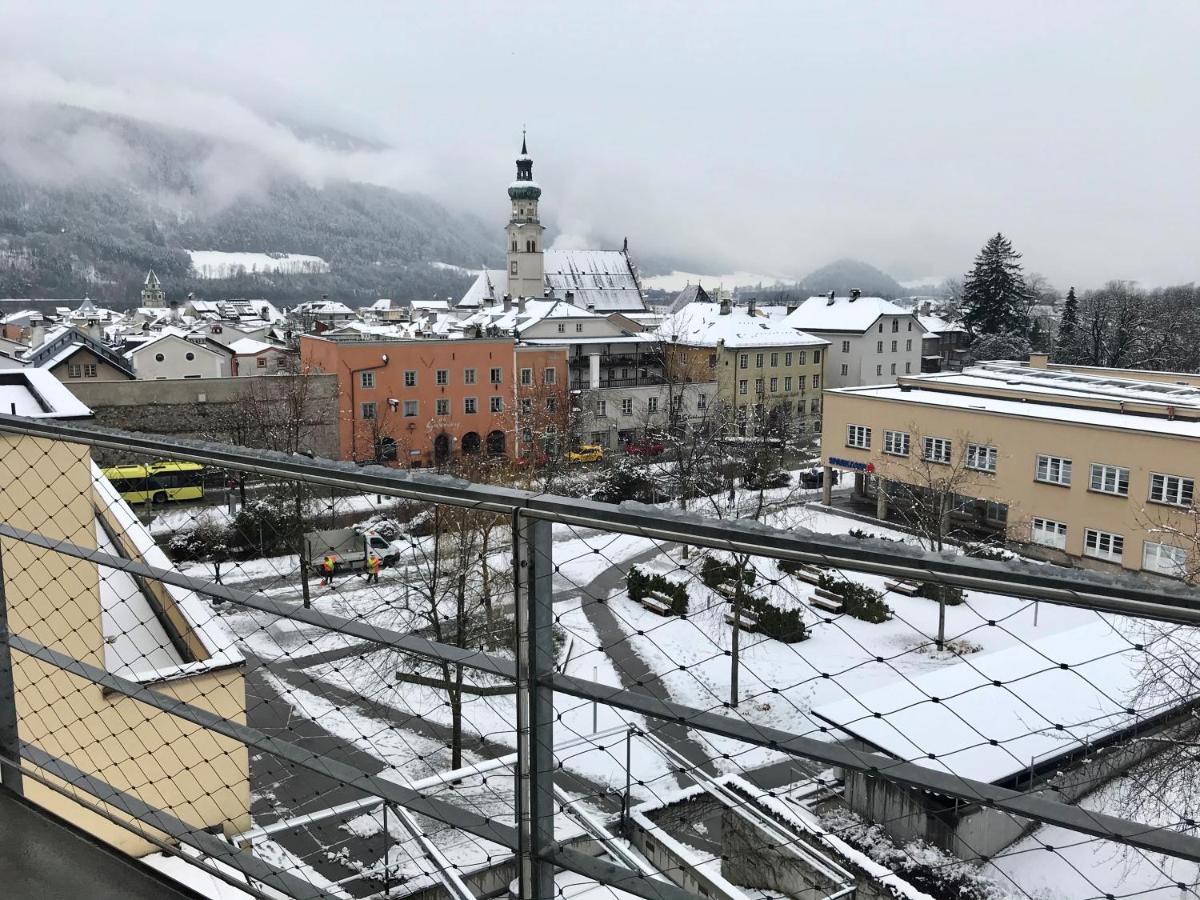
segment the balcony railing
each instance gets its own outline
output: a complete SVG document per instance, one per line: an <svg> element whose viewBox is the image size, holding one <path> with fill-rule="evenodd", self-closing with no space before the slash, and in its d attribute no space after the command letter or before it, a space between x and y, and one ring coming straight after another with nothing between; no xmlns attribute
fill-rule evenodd
<svg viewBox="0 0 1200 900"><path fill-rule="evenodd" d="M1200 597L1186 588L1009 560L1002 563L797 527L814 516L804 495L734 489L727 513L761 518L754 526L665 506L610 505L534 490L211 444L0 416L6 476L0 487L0 764L6 788L95 814L88 826L121 828L132 846L173 854L254 896L478 896L514 881L519 898L557 897L563 884L593 881L653 900L736 895L738 879L781 892L842 899L878 885L883 869L854 850L859 832L813 810L855 802L840 780L865 779L879 797L892 791L914 810L954 808L956 821L1004 822L1007 836L1042 822L1068 830L1049 850L1096 838L1120 842L1137 859L1200 860L1200 837L1065 803L1053 761L1038 760L1048 780L1017 788L972 774L1005 761L1006 747L989 746L987 716L951 730L919 724L968 696L992 713L1019 695L1024 724L1002 737L1007 748L1046 734L1065 746L1096 721L1105 686L1086 681L1122 667L1087 668L1090 658L1017 623L1040 602L1057 608L1056 628L1137 625L1139 659L1160 647L1143 633L1155 622L1200 625ZM90 463L90 452L187 461L246 475L262 486L244 509L233 495L160 512L151 528L181 562L171 564ZM933 650L937 604L899 589L930 584L970 592L954 616L956 635L999 652L1028 644L1038 677L1065 679L1077 693L1065 708L1051 684L1023 694L1021 671L977 679L985 661ZM952 697L915 692L902 703L921 712L888 719L911 749L884 753L835 739L893 714L868 692L958 664ZM897 585L886 622L853 618L848 600L810 582ZM314 531L335 542L329 523L351 513L376 524L317 559L307 557ZM681 487L682 506L721 511L727 484ZM1191 697L1139 708L1134 719L1164 731ZM1113 730L1110 763L1141 746L1145 732ZM846 697L862 699L861 712L832 725L819 715ZM874 824L903 833L896 806ZM663 467L650 476L666 487L678 475ZM366 564L376 536L383 572ZM960 840L982 840L990 831L963 829ZM969 750L976 769L956 768Z"/></svg>

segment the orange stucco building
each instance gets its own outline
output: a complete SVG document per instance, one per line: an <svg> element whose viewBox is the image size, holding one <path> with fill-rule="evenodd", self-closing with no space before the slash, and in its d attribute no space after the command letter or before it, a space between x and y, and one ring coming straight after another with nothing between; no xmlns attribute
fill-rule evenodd
<svg viewBox="0 0 1200 900"><path fill-rule="evenodd" d="M411 467L431 466L463 454L483 453L520 457L544 441L547 433L562 432L567 412L566 347L526 346L507 338L449 340L336 338L306 334L299 343L303 370L337 375L341 458L350 460L388 462Z"/></svg>

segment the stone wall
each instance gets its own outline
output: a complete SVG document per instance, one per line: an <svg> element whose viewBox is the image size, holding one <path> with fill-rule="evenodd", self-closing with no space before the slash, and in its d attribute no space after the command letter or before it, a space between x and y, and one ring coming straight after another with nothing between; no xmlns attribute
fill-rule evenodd
<svg viewBox="0 0 1200 900"><path fill-rule="evenodd" d="M176 379L65 384L75 396L92 410L95 424L105 427L177 437L236 442L230 426L239 417L263 406L262 397L272 391L283 393L288 391L294 378L306 378L305 391L306 448L319 457L338 458L340 454L338 421L337 376L330 374L277 375L248 378ZM101 464L118 462L121 454L110 451L98 451L96 457Z"/></svg>

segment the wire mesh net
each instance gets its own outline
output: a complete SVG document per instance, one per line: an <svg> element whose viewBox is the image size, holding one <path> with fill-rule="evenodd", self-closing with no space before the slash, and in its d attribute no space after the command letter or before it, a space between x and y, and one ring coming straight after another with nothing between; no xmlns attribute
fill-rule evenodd
<svg viewBox="0 0 1200 900"><path fill-rule="evenodd" d="M585 506L550 523L549 552L532 564L550 575L550 669L533 680L553 694L553 894L588 897L608 879L635 896L1040 898L1196 896L1195 639L1193 627L1041 599L1031 586L967 588L912 562L920 534L828 509L804 484L748 487L743 480L673 505L723 520L724 540L663 538L651 511L632 527ZM252 896L463 897L502 894L520 877L520 722L532 684L521 679L519 610L533 591L519 567L522 507L498 492L423 501L405 480L352 484L353 478L274 478L251 450L235 469L10 433L0 458L0 529L15 712L3 743L6 778L19 769L25 794L124 849L165 866L177 857ZM839 535L846 553L801 561L764 538L803 531ZM856 547L908 560L903 577L845 563ZM502 479L483 456L459 473L480 484ZM946 544L943 562L982 551Z"/></svg>

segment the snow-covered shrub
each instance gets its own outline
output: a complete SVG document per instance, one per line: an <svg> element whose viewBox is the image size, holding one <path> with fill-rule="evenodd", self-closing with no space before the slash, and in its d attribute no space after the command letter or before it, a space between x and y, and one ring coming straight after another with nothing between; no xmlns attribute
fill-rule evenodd
<svg viewBox="0 0 1200 900"><path fill-rule="evenodd" d="M800 608L782 608L761 597L754 595L746 598L746 605L757 621L757 630L776 640L788 643L800 642L810 637Z"/></svg>
<svg viewBox="0 0 1200 900"><path fill-rule="evenodd" d="M685 585L671 581L661 574L645 573L635 566L630 569L626 580L628 592L631 600L639 602L651 593L657 593L669 598L670 602L669 615L683 615L687 613L689 597Z"/></svg>
<svg viewBox="0 0 1200 900"><path fill-rule="evenodd" d="M172 559L177 562L201 560L212 560L221 561L229 556L229 530L224 524L208 519L200 519L189 528L178 531L170 538L166 548Z"/></svg>
<svg viewBox="0 0 1200 900"><path fill-rule="evenodd" d="M884 622L891 618L892 612L890 608L884 601L881 592L862 584L844 579L827 573L821 573L818 579L820 588L842 597L845 613L864 621L875 624Z"/></svg>
<svg viewBox="0 0 1200 900"><path fill-rule="evenodd" d="M821 823L825 829L901 876L913 886L939 900L1000 900L1002 895L993 881L979 873L978 868L924 841L914 840L899 847L881 826L868 823L856 814L845 810L835 810L822 816Z"/></svg>
<svg viewBox="0 0 1200 900"><path fill-rule="evenodd" d="M954 606L961 605L964 601L964 592L960 587L932 582L923 582L915 594L919 596L942 602L948 606Z"/></svg>
<svg viewBox="0 0 1200 900"><path fill-rule="evenodd" d="M725 563L714 557L705 557L701 567L701 580L703 584L711 589L718 589L721 585L736 581L738 567L732 563ZM741 576L744 584L752 586L756 581L756 573L752 567L743 567Z"/></svg>

